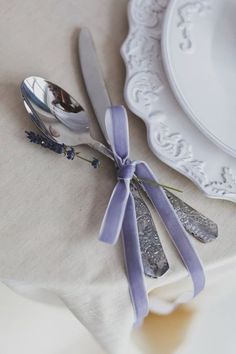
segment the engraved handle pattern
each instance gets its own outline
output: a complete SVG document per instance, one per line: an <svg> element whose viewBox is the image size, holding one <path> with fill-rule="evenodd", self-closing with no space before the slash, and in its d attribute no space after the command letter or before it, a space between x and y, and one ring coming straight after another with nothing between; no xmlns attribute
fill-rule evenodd
<svg viewBox="0 0 236 354"><path fill-rule="evenodd" d="M166 190L165 191L168 198L175 210L178 216L186 231L201 242L208 243L214 240L218 237L218 228L217 224L197 211L187 204L170 192Z"/></svg>

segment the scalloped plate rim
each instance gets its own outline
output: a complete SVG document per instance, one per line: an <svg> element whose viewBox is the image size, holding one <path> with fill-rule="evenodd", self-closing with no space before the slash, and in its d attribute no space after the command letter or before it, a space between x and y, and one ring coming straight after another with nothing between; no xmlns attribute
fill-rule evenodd
<svg viewBox="0 0 236 354"><path fill-rule="evenodd" d="M171 168L187 178L203 192L206 197L213 199L230 201L236 203L236 195L233 193L228 193L228 195L218 195L213 193L209 193L196 179L189 174L185 172L174 163L172 163L169 159L165 157L156 149L154 147L151 141L150 124L148 121L148 118L133 105L128 96L128 87L129 81L131 77L129 68L127 64L127 59L125 47L131 35L132 31L132 26L135 26L134 19L133 21L132 7L134 0L129 0L128 5L128 32L121 46L120 51L121 56L125 65L126 73L125 77L124 94L124 98L127 105L132 112L138 117L142 119L145 124L147 131L147 138L148 144L152 152L164 163Z"/></svg>
<svg viewBox="0 0 236 354"><path fill-rule="evenodd" d="M226 143L220 138L213 134L206 125L201 122L197 115L193 110L190 102L186 100L183 92L177 83L175 76L173 65L171 63L171 56L170 51L167 45L167 42L170 35L170 29L171 21L173 21L174 13L176 10L177 2L180 0L170 0L168 7L166 10L165 17L163 25L161 46L162 48L163 63L165 67L165 71L170 85L174 94L180 105L187 115L203 134L221 149L232 156L236 158L236 149L232 147Z"/></svg>

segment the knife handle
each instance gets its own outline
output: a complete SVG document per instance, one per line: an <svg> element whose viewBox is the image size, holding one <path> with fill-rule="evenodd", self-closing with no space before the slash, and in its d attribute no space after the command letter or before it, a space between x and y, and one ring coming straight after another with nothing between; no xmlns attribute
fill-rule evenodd
<svg viewBox="0 0 236 354"><path fill-rule="evenodd" d="M143 198L138 190L138 189L142 187L135 186L134 182L131 182L131 192L134 198L137 219L137 223L141 255L144 269L144 274L149 277L156 278L160 277L168 271L169 267L167 259L163 248L154 222L150 211ZM101 143L95 140L88 144L91 148L103 154L114 161L113 154L111 150Z"/></svg>

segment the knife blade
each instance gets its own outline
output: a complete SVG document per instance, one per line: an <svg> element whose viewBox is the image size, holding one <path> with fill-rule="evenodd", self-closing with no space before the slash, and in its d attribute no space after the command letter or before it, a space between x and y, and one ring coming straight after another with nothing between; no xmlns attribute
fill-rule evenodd
<svg viewBox="0 0 236 354"><path fill-rule="evenodd" d="M94 43L90 31L86 28L82 28L79 33L78 44L80 63L85 84L88 95L97 119L99 123L101 129L106 140L109 144L109 141L106 130L105 121L105 113L107 108L111 106L111 100L108 93L99 64Z"/></svg>
<svg viewBox="0 0 236 354"><path fill-rule="evenodd" d="M80 32L78 40L78 44L80 63L81 68L86 89L98 121L104 136L109 144L109 139L107 135L105 124L105 113L108 107L112 105L102 74L99 64L94 43L89 30L83 27ZM164 275L169 270L169 265L166 257L158 234L149 209L148 208L142 197L141 191L138 190L138 186L131 183L131 191L134 197L139 237L140 249L145 275L154 278Z"/></svg>

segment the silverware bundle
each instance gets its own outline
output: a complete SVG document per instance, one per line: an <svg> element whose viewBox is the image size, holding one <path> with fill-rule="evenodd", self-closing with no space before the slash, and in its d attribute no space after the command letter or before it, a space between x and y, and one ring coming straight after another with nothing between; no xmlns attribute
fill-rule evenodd
<svg viewBox="0 0 236 354"><path fill-rule="evenodd" d="M89 118L79 103L66 92L55 84L38 77L31 77L24 80L21 86L22 93L25 106L32 119L37 126L48 138L61 144L72 146L77 146L82 144L86 144L112 159L113 157L109 147L105 124L105 114L107 107L112 106L99 66L95 48L92 38L88 29L82 29L79 34L78 43L80 63L86 88L92 105L101 129L108 144L108 147L96 141L90 136L89 127ZM141 184L132 181L131 188L135 203L140 246L145 274L150 277L156 278L161 276L168 271L169 265L150 211L145 201L146 196ZM185 230L191 235L203 243L211 242L218 237L218 229L215 223L191 207L169 191L165 189L166 194ZM63 104L63 114L58 110L57 103ZM51 101L48 97L52 97Z"/></svg>

